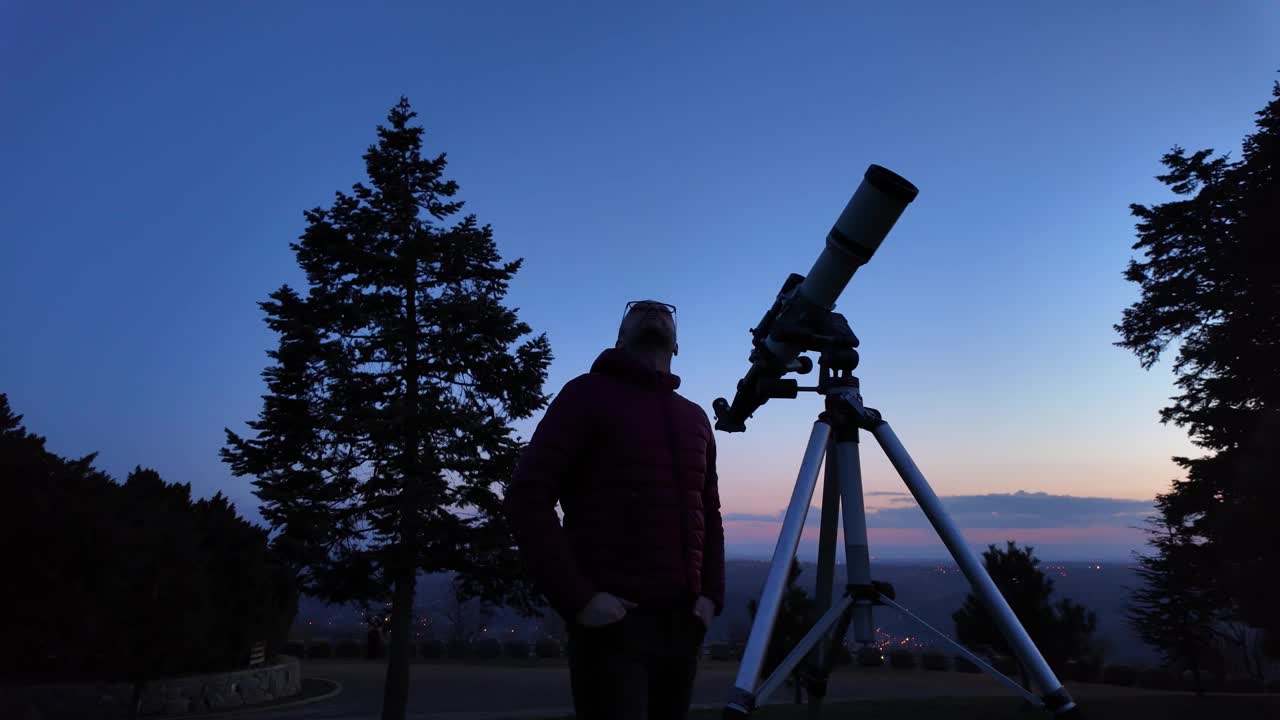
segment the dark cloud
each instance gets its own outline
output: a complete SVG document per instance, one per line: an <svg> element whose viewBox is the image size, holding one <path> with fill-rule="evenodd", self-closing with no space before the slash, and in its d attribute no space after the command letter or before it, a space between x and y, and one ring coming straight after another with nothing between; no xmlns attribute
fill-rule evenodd
<svg viewBox="0 0 1280 720"><path fill-rule="evenodd" d="M1128 527L1141 526L1147 516L1153 512L1153 502L1149 500L1086 497L1019 491L1014 493L942 497L942 503L957 525L964 528L1048 528L1109 526L1114 527ZM899 506L867 510L868 527L880 528L930 528L926 517L913 501ZM726 522L781 522L785 510L773 514L729 513L724 516ZM820 526L820 509L811 506L805 525L812 527Z"/></svg>
<svg viewBox="0 0 1280 720"><path fill-rule="evenodd" d="M910 497L909 493L900 491L870 491L862 493L867 497L878 496L905 497Z"/></svg>
<svg viewBox="0 0 1280 720"><path fill-rule="evenodd" d="M733 513L725 513L723 516L723 521L728 522L774 522L782 520L783 512L773 514ZM818 512L818 508L810 507L810 517Z"/></svg>

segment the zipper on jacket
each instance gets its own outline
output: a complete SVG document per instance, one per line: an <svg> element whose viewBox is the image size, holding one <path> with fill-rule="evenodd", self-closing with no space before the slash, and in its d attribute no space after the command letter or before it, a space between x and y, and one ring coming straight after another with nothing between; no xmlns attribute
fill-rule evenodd
<svg viewBox="0 0 1280 720"><path fill-rule="evenodd" d="M675 432L675 425L672 419L667 395L659 394L658 399L662 407L671 453L673 479L677 495L680 516L681 548L680 568L681 580L681 589L688 595L692 595L692 586L689 575L688 523L686 499L680 476L680 461L678 451L678 444Z"/></svg>

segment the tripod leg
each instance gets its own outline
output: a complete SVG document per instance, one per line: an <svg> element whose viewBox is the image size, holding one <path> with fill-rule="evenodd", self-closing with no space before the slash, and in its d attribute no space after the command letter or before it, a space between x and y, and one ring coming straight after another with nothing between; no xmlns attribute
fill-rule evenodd
<svg viewBox="0 0 1280 720"><path fill-rule="evenodd" d="M838 539L841 490L835 454L836 445L829 444L826 458L823 491L821 525L819 539L817 576L816 583L815 610L818 615L825 613L831 606L834 599L834 573L836 562L836 548ZM820 649L816 659L820 662L824 653Z"/></svg>
<svg viewBox="0 0 1280 720"><path fill-rule="evenodd" d="M828 444L823 489L821 525L819 540L815 604L815 612L819 617L825 614L832 605L838 534L841 491L834 444ZM821 717L822 703L826 693L827 679L831 669L834 646L824 638L817 643L808 660L814 671L814 676L808 687L809 717L815 720Z"/></svg>
<svg viewBox="0 0 1280 720"><path fill-rule="evenodd" d="M849 428L847 436L837 438L834 451L839 478L848 576L847 581L849 585L871 588L871 576L858 442L856 428ZM860 643L869 643L873 641L872 600L863 598L855 603L852 614L853 638Z"/></svg>
<svg viewBox="0 0 1280 720"><path fill-rule="evenodd" d="M1027 670L1049 709L1059 715L1075 710L1075 703L1049 666L984 568L981 562L964 540L959 530L887 422L882 421L871 429L875 437L968 580L1017 658Z"/></svg>
<svg viewBox="0 0 1280 720"><path fill-rule="evenodd" d="M744 716L754 708L755 692L777 616L806 517L816 487L818 474L831 432L831 426L821 420L814 424L772 558L769 572L760 596L759 603L730 699L725 708L725 717Z"/></svg>
<svg viewBox="0 0 1280 720"><path fill-rule="evenodd" d="M815 622L814 626L798 641L796 647L781 661L779 665L760 686L757 691L756 698L759 702L764 702L784 683L787 677L803 659L805 655L841 622L852 602L851 598L845 597L831 608Z"/></svg>

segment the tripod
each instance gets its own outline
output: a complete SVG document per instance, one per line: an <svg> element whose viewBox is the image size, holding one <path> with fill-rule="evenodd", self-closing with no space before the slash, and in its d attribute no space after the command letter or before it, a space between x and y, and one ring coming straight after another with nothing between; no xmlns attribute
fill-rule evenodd
<svg viewBox="0 0 1280 720"><path fill-rule="evenodd" d="M872 606L889 605L929 628L971 660L1036 705L1042 705L1059 716L1078 716L1078 709L944 509L941 502L879 411L863 406L859 381L852 373L858 363L857 339L842 318L831 326L843 328L837 335L810 335L802 340L806 350L821 350L819 385L801 389L793 379L761 382L764 396L794 398L800 390L817 392L825 397L825 408L813 426L730 697L724 711L724 718L744 718L781 686L787 676L807 657L809 661L810 718L819 718L837 648L852 625L854 639L861 644L873 641ZM871 580L859 452L859 430L872 433L973 588L1041 695L1037 697L995 670L981 658L928 625L895 602L891 586ZM825 468L816 593L819 619L764 683L759 683L766 652L824 457ZM846 593L832 605L837 532L842 509L847 569Z"/></svg>

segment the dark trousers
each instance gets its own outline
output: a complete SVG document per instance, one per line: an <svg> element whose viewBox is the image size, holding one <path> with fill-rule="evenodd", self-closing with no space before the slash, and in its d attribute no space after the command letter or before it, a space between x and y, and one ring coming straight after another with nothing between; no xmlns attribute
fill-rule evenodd
<svg viewBox="0 0 1280 720"><path fill-rule="evenodd" d="M569 667L576 719L581 720L671 720L686 718L688 712L697 665L706 631L702 622L689 607L666 609L636 607L622 621L598 628L589 628L574 624L569 625Z"/></svg>

